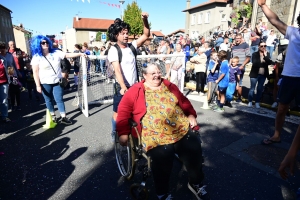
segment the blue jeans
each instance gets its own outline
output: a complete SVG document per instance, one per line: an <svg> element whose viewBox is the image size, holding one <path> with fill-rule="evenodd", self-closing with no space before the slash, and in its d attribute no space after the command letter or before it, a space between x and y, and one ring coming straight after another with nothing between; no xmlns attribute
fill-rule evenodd
<svg viewBox="0 0 300 200"><path fill-rule="evenodd" d="M266 49L268 53L269 51L270 57L272 60L273 51L274 53L274 46L267 46Z"/></svg>
<svg viewBox="0 0 300 200"><path fill-rule="evenodd" d="M0 85L0 110L2 117L2 119L5 119L8 115L8 99L7 101L8 97L8 84L2 84L4 85Z"/></svg>
<svg viewBox="0 0 300 200"><path fill-rule="evenodd" d="M64 90L58 83L56 84L42 84L42 93L45 100L46 106L50 113L52 114L55 112L54 107L54 99L56 103L59 111L61 115L64 114L65 114L65 106L63 100L63 96Z"/></svg>
<svg viewBox="0 0 300 200"><path fill-rule="evenodd" d="M250 78L250 82L251 84L248 96L248 101L251 102L252 102L255 88L257 84L256 100L254 101L257 103L259 103L261 98L264 86L264 81L265 83L266 77L263 75L258 75L258 77L256 78Z"/></svg>
<svg viewBox="0 0 300 200"><path fill-rule="evenodd" d="M253 53L258 51L258 45L254 45L256 46L250 46L251 62L252 62L252 55Z"/></svg>
<svg viewBox="0 0 300 200"><path fill-rule="evenodd" d="M104 72L105 62L107 61L103 60L100 60L100 65L101 71L103 74L107 71L105 70Z"/></svg>
<svg viewBox="0 0 300 200"><path fill-rule="evenodd" d="M100 60L99 59L95 59L95 70L96 72L100 72Z"/></svg>

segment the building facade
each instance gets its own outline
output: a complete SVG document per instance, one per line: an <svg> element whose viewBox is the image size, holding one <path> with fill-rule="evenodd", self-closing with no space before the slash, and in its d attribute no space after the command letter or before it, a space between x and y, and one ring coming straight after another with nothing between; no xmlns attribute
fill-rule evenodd
<svg viewBox="0 0 300 200"><path fill-rule="evenodd" d="M192 0L187 0L187 8L181 12L186 12L185 33L190 35L191 39L202 35L206 37L210 33L208 32L213 30L220 26L221 30L227 30L230 23L230 15L232 8L229 1L225 0L210 0L204 3L191 7L190 6L190 1Z"/></svg>
<svg viewBox="0 0 300 200"><path fill-rule="evenodd" d="M30 41L32 34L30 31L24 29L22 24L18 25L20 26L13 25L13 30L16 46L26 53L26 54L30 54Z"/></svg>
<svg viewBox="0 0 300 200"><path fill-rule="evenodd" d="M0 37L0 41L7 43L10 41L15 41L13 30L13 28L12 24L11 15L12 11L0 4Z"/></svg>

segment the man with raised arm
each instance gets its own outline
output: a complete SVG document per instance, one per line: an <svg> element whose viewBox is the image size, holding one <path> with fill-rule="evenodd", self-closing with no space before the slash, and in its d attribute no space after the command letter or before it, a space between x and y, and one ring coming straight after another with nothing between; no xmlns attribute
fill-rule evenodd
<svg viewBox="0 0 300 200"><path fill-rule="evenodd" d="M257 0L258 4L261 8L267 18L273 26L274 26L290 41L288 46L281 79L279 88L278 99L279 104L275 122L275 133L270 138L262 140L262 144L268 145L273 143L277 143L281 142L280 136L284 121L285 121L285 116L289 108L289 105L294 98L295 98L297 105L300 105L300 64L300 32L299 28L300 24L300 14L297 18L298 27L289 26L280 20L276 14L266 5L266 0Z"/></svg>
<svg viewBox="0 0 300 200"><path fill-rule="evenodd" d="M115 20L114 24L111 25L108 30L109 37L112 42L116 42L116 46L112 46L109 50L107 58L110 64L112 64L114 69L116 80L114 87L113 107L112 130L112 138L114 141L115 134L117 114L118 106L123 96L126 92L132 85L138 81L135 56L133 51L137 52L137 48L143 45L150 35L150 30L148 22L148 13L143 12L141 15L144 24L144 28L143 33L137 40L134 40L130 45L128 42L128 38L130 30L130 25L119 19ZM118 48L121 50L122 58L119 60Z"/></svg>

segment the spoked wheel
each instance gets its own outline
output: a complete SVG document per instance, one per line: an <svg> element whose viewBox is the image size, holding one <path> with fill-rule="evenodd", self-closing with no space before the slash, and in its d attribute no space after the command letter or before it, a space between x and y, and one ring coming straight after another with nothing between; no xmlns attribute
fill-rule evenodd
<svg viewBox="0 0 300 200"><path fill-rule="evenodd" d="M134 145L131 134L129 136L127 146L121 146L119 142L119 138L117 134L115 136L115 154L118 167L121 174L121 175L125 177L129 180L133 177L135 170L135 153L133 150Z"/></svg>
<svg viewBox="0 0 300 200"><path fill-rule="evenodd" d="M140 185L135 183L136 184L132 184L130 188L130 193L133 199L136 200L148 200L149 194L146 188Z"/></svg>

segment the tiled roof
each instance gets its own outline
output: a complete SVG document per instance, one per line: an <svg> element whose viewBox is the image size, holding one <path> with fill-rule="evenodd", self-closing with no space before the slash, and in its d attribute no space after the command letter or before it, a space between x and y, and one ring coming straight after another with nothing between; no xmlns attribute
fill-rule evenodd
<svg viewBox="0 0 300 200"><path fill-rule="evenodd" d="M194 9L202 7L210 4L217 3L226 3L229 1L227 0L210 0L208 1L203 3L192 7L190 8L188 8L182 11L183 12L189 11Z"/></svg>
<svg viewBox="0 0 300 200"><path fill-rule="evenodd" d="M78 18L78 21L76 21L76 17L74 17L73 20L73 28L78 29L108 29L110 25L114 23L114 20L106 19L102 19L84 18Z"/></svg>
<svg viewBox="0 0 300 200"><path fill-rule="evenodd" d="M165 35L159 31L151 31L151 35L154 35L160 37L164 37Z"/></svg>
<svg viewBox="0 0 300 200"><path fill-rule="evenodd" d="M167 35L168 36L172 36L172 35L177 33L180 32L185 33L185 29L179 29Z"/></svg>

